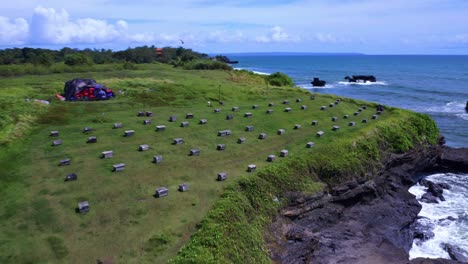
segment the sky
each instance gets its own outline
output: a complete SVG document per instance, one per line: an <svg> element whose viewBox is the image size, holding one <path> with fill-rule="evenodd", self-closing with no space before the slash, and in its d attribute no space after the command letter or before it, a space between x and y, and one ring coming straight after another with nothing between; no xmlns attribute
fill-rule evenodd
<svg viewBox="0 0 468 264"><path fill-rule="evenodd" d="M468 0L258 0L254 1L246 0L157 0L83 0L75 1L53 0L14 0L3 1L0 11L0 48L25 47L59 49L64 47L119 50L146 45L160 47L168 46L189 48L201 52L210 53L267 52L353 52L369 54L468 54Z"/></svg>

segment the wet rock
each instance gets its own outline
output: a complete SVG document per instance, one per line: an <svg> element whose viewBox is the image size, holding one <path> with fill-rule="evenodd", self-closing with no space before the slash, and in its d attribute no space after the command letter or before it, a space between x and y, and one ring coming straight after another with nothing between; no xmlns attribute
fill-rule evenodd
<svg viewBox="0 0 468 264"><path fill-rule="evenodd" d="M445 183L438 183L439 186L444 189L449 190L451 189L451 186L449 184Z"/></svg>
<svg viewBox="0 0 468 264"><path fill-rule="evenodd" d="M438 199L431 193L427 192L428 193L423 194L420 200L421 202L430 203L439 203Z"/></svg>
<svg viewBox="0 0 468 264"><path fill-rule="evenodd" d="M467 252L459 247L446 243L444 243L441 245L446 252L447 250L447 252L452 260L454 260L464 262L468 262L468 252Z"/></svg>
<svg viewBox="0 0 468 264"><path fill-rule="evenodd" d="M439 258L435 259L423 258L416 258L409 261L405 263L408 264L460 264L461 262L453 260Z"/></svg>
<svg viewBox="0 0 468 264"><path fill-rule="evenodd" d="M440 161L441 167L445 170L443 171L454 172L468 172L468 148L455 148L443 147L443 150L441 155L440 156Z"/></svg>
<svg viewBox="0 0 468 264"><path fill-rule="evenodd" d="M414 239L419 239L420 241L421 242L426 241L434 237L435 235L432 230L433 230L434 226L430 224L429 225L423 224L417 221L416 220L412 225Z"/></svg>
<svg viewBox="0 0 468 264"><path fill-rule="evenodd" d="M422 196L421 200L422 202L431 203L438 203L437 197L441 201L445 201L445 197L443 195L443 190L446 189L450 189L450 185L443 183L435 183L429 180L423 179L422 179L418 181L419 184L424 186L428 188L426 191L426 193Z"/></svg>
<svg viewBox="0 0 468 264"><path fill-rule="evenodd" d="M429 183L432 182L428 180L423 178L424 179L420 179L418 182L419 184L425 187L429 187Z"/></svg>

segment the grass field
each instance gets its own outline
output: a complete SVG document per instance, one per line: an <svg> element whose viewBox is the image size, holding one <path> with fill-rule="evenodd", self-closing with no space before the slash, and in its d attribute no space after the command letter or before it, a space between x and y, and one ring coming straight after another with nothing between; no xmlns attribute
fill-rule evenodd
<svg viewBox="0 0 468 264"><path fill-rule="evenodd" d="M248 164L256 164L259 171L270 165L265 159L271 154L278 156L274 163L283 162L278 153L283 149L289 150L289 160L307 151L312 153L332 142L368 133L378 123L388 118L387 110L374 121L375 104L366 103L369 107L356 116L352 115L365 103L349 99L342 99L339 104L329 107L339 97L318 95L312 100L308 92L297 88L277 88L266 86L261 77L243 73L216 71L183 71L163 65L146 65L137 70L90 73L81 73L79 77L93 78L117 91L117 99L98 102L62 102L53 99L53 94L60 92L65 81L78 76L71 74L59 74L6 78L1 82L0 95L3 99L9 97L22 105L2 108L2 114L13 117L11 122L2 127L4 144L0 155L1 175L0 263L93 263L98 259L109 260L113 263L164 263L175 255L197 229L198 225L222 193L224 188L238 178L249 174L246 170ZM90 201L90 213L75 214L77 203L84 200ZM19 116L28 115L27 128L19 135L16 130ZM169 188L169 196L157 199L153 197L154 189L162 186ZM25 98L49 99L52 103L47 107L24 101ZM51 130L58 130L64 145L52 146ZM221 182L215 181L217 172L228 172L229 180ZM126 170L112 173L112 164L126 163ZM109 159L100 159L101 151L114 150L114 156ZM78 175L78 181L64 182L65 175L73 172ZM191 189L185 193L176 192L180 183L188 183ZM153 111L153 117L137 117L137 111ZM57 166L62 158L71 158L71 166ZM225 137L217 137L217 131L230 129L232 134ZM201 149L201 156L188 156L191 148ZM163 161L159 164L152 163L153 155L163 155ZM172 139L182 137L185 143L173 146ZM124 130L135 130L135 136L123 137ZM150 150L137 151L140 144L149 144ZM86 143L88 136L97 136L97 143ZM216 144L226 144L226 151L217 151ZM122 122L124 128L112 129L113 123ZM155 131L156 125L166 125L166 131ZM315 141L316 147L305 149L308 141ZM239 136L247 139L244 144L236 144ZM253 132L244 131L247 125L255 126ZM86 134L81 131L87 126L94 129ZM277 135L277 129L286 129L285 135ZM267 133L267 139L258 139L259 133ZM179 127L182 121L190 122L189 127ZM172 114L178 118L176 122L167 121ZM326 133L320 139L315 135L320 130ZM194 113L194 119L185 119L187 113ZM202 126L198 121L203 118L209 121ZM246 112L254 114L250 119L243 116ZM151 124L143 125L144 119L151 119ZM317 126L311 126L312 119L319 121ZM334 125L340 126L339 131L331 131ZM232 120L225 120L228 114L234 115ZM273 109L273 114L267 114L266 109ZM296 124L302 125L301 129L293 129ZM283 100L290 100L288 105L282 104ZM353 120L357 126L347 126ZM332 121L332 117L339 117L337 122ZM328 110L319 110L324 104ZM231 111L236 105L240 111ZM222 110L218 113L214 112L215 107ZM209 107L206 101L211 101L213 106ZM224 105L217 103L220 98ZM291 111L285 112L287 106Z"/></svg>

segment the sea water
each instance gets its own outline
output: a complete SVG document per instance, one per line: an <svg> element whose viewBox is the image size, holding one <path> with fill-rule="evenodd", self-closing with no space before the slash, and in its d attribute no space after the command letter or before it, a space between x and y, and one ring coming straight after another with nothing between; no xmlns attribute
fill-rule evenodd
<svg viewBox="0 0 468 264"><path fill-rule="evenodd" d="M239 61L238 68L254 71L261 74L270 74L278 71L288 74L298 86L316 93L332 94L369 101L428 114L435 120L448 145L452 147L468 147L468 113L464 110L468 99L468 56L430 56L422 55L406 56L332 55L288 54L239 54L230 56L230 59ZM452 190L443 190L446 201L435 204L422 203L420 224L430 227L435 234L434 238L424 242L415 240L410 253L410 258L423 257L440 258L449 258L448 253L443 250L441 243L449 243L468 251L468 211L466 201L468 201L468 174L443 174L427 175L430 181L447 183L452 186ZM343 77L350 75L374 75L378 80L374 83L348 83ZM416 185L409 190L419 199L426 187ZM326 87L312 87L311 82L314 77L327 81ZM455 220L446 220L451 215Z"/></svg>
<svg viewBox="0 0 468 264"><path fill-rule="evenodd" d="M355 98L429 114L437 123L442 134L446 137L447 145L454 147L468 147L468 115L465 111L465 107L468 100L468 56L381 56L359 55L329 55L325 56L311 55L264 55L229 56L231 60L238 60L236 67L262 73L268 74L279 71L287 74L292 77L296 85L314 92L332 94L346 97ZM374 75L377 79L377 83L348 83L343 77L353 75ZM311 82L315 76L327 82L325 87L312 87Z"/></svg>
<svg viewBox="0 0 468 264"><path fill-rule="evenodd" d="M441 246L445 243L455 245L468 252L468 208L466 202L468 199L468 183L467 185L468 174L457 174L448 173L444 174L436 174L430 175L425 178L436 183L447 183L451 186L451 190L444 190L443 195L447 201L440 201L436 204L421 202L422 208L419 214L418 224L428 228L435 234L433 238L423 242L418 239L414 239L412 248L410 251L410 258L422 257L433 258L450 258L448 254ZM425 192L425 187L418 184L408 190L419 200ZM446 219L451 216L453 220Z"/></svg>

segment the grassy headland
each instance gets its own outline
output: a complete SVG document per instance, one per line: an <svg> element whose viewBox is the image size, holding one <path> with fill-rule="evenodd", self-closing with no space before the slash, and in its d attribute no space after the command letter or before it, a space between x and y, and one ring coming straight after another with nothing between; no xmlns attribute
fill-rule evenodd
<svg viewBox="0 0 468 264"><path fill-rule="evenodd" d="M281 203L275 202L282 192L290 190L312 192L320 190L326 185L356 177L365 177L366 172L378 169L384 151L403 152L420 142L435 142L438 132L433 121L427 116L390 108L375 120L370 118L376 113L374 104L344 98L334 107L327 106L339 97L319 95L312 101L308 92L297 88L268 86L262 76L236 71L188 71L161 64L140 65L134 70L118 69L107 71L53 74L4 78L0 83L1 115L4 123L1 127L0 178L1 207L0 212L0 263L92 263L97 259L110 260L114 263L163 263L172 258L177 263L260 263L269 261L263 242L263 230ZM96 102L63 102L53 99L53 94L62 92L64 82L77 77L92 78L118 92L116 99ZM74 212L78 202L83 200L90 201L91 212L81 215ZM58 130L64 145L51 147L50 130ZM152 125L143 125L144 117L136 117L137 111L153 111ZM153 199L154 189L162 186L169 188L169 197ZM112 164L126 162L126 171L112 172ZM230 178L224 182L216 182L216 173L226 171ZM77 182L63 182L65 175L73 172L79 176ZM100 152L113 149L114 158L100 160ZM189 183L190 191L183 193L176 192L179 183ZM232 135L218 138L217 130L232 129ZM123 130L135 129L135 137L123 138ZM58 166L59 159L71 158L71 166ZM191 148L201 149L201 156L187 156ZM247 174L246 167L252 163L257 165L257 172ZM184 145L172 145L172 138L184 137ZM153 155L163 155L162 164L151 163ZM26 99L46 99L52 101L49 106ZM86 144L87 136L97 136L98 143ZM155 125L167 125L166 132L155 132ZM138 152L139 144L148 144L151 150ZM287 158L278 158L281 149L290 150ZM270 153L278 157L272 164L265 161ZM216 151L216 144L227 144L225 151ZM369 106L357 116L352 115L363 105ZM124 123L123 129L111 129L116 122ZM88 134L81 133L86 125L95 130ZM319 129L326 133L321 139L314 136ZM238 137L247 137L245 144L236 144ZM308 141L316 142L314 148L304 148ZM191 125L183 128L179 126L181 121L189 121ZM254 125L254 132L244 131L246 125ZM258 140L258 133L267 133L267 139ZM205 126L197 123L202 117L209 121ZM186 113L193 113L196 118L185 120ZM177 122L167 121L172 114L178 117ZM277 129L286 129L285 135L277 135ZM243 117L246 112L254 113L251 118ZM319 121L317 126L311 126L312 119ZM331 131L334 125L340 126L339 131ZM234 115L232 120L226 120L226 114ZM213 108L221 108L221 113L214 113ZM323 104L328 107L326 111L319 110ZM283 100L289 100L290 105L282 105ZM285 107L292 107L291 112L284 112ZM241 111L230 111L236 105ZM272 114L266 114L267 109L275 110ZM218 100L225 101L225 106L219 105ZM330 119L335 116L339 118L336 123ZM297 124L302 125L300 129L292 129ZM214 107L208 107L207 101L211 101ZM353 120L357 126L347 126Z"/></svg>

